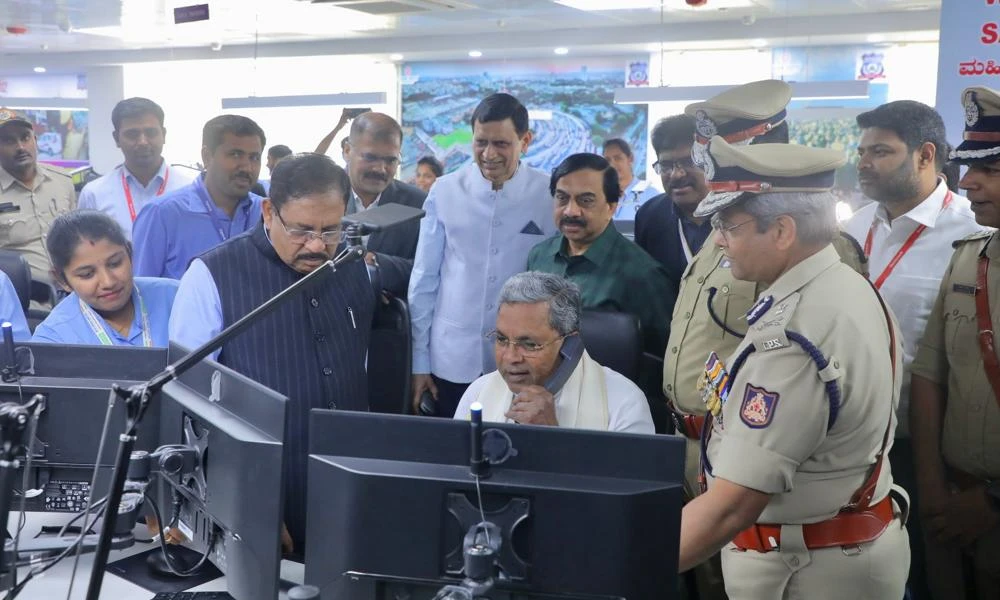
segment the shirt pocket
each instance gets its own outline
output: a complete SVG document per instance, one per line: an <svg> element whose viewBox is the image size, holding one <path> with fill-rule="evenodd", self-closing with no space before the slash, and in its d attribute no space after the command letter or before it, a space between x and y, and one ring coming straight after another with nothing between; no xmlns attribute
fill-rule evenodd
<svg viewBox="0 0 1000 600"><path fill-rule="evenodd" d="M977 360L980 352L978 341L978 328L975 309L974 296L949 290L945 298L943 319L944 323L944 341L949 357L966 360L970 359Z"/></svg>
<svg viewBox="0 0 1000 600"><path fill-rule="evenodd" d="M713 305L717 315L723 319L728 328L742 335L746 333L748 326L746 319L746 315L756 302L756 284L752 282L740 281L731 278L716 286L717 290Z"/></svg>
<svg viewBox="0 0 1000 600"><path fill-rule="evenodd" d="M36 220L29 218L22 210L15 214L11 214L5 218L0 218L0 246L23 245L41 238L41 230L39 224Z"/></svg>

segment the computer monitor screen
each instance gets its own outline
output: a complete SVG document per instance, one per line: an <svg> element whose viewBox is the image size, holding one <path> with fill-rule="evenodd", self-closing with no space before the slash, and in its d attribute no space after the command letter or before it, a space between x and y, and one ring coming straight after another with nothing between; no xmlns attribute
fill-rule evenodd
<svg viewBox="0 0 1000 600"><path fill-rule="evenodd" d="M16 355L21 375L17 381L0 382L0 402L26 403L35 393L46 396L44 410L40 413L32 447L33 452L27 490L20 490L22 479L19 475L14 506L19 508L23 494L27 511L77 512L85 508L88 499L112 385L130 386L146 380L163 370L166 365L167 350L127 347L81 346L30 343L17 345ZM102 495L109 485L118 443L118 434L125 428L125 405L118 400L113 407L100 461L96 488ZM135 449L150 450L157 446L158 412L149 411Z"/></svg>
<svg viewBox="0 0 1000 600"><path fill-rule="evenodd" d="M195 448L200 458L193 467L171 476L161 474L161 511L168 512L176 499L180 502L176 525L190 540L188 545L197 551L210 553L210 560L227 575L228 592L236 600L274 600L279 592L280 534L283 504L282 491L282 464L286 398L275 392L211 360L205 359L164 387L154 401L159 403L160 415L159 441L161 445L175 444ZM170 346L170 363L187 353L182 347ZM164 520L171 521L167 514L162 514Z"/></svg>
<svg viewBox="0 0 1000 600"><path fill-rule="evenodd" d="M477 486L469 468L470 424L456 420L314 410L311 416L307 525L313 534L306 549L306 583L320 587L323 599L433 598L441 586L462 580L464 536L485 516L500 537L498 583L490 598L624 598L638 600L671 598L675 593L684 454L683 442L677 438L485 423L492 455L501 455L507 439L514 452Z"/></svg>

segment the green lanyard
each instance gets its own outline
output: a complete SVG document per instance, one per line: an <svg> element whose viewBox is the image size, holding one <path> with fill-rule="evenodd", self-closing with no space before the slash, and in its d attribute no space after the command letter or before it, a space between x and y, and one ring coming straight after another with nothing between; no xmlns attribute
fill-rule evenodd
<svg viewBox="0 0 1000 600"><path fill-rule="evenodd" d="M82 300L82 298L78 298L82 314L93 332L102 345L111 346L113 342L103 326L103 321L89 305ZM137 286L133 286L133 290L134 296L138 301L141 316L142 336L143 346L148 347L152 347L151 328L150 329L148 314L144 302Z"/></svg>

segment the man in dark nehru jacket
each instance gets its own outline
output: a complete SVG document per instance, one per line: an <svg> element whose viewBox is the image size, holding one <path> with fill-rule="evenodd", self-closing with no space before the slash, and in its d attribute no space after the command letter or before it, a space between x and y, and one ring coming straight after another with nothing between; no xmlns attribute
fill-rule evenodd
<svg viewBox="0 0 1000 600"><path fill-rule="evenodd" d="M222 347L219 362L288 397L285 436L285 521L297 554L302 552L305 539L305 522L308 413L313 407L368 411L366 359L376 298L363 261L359 260L339 267L334 275L315 282ZM341 223L351 188L346 172L327 157L319 154L298 154L282 160L272 172L270 197L262 203L263 223L196 258L180 282L170 325L170 339L189 348L197 347L333 257L341 245Z"/></svg>

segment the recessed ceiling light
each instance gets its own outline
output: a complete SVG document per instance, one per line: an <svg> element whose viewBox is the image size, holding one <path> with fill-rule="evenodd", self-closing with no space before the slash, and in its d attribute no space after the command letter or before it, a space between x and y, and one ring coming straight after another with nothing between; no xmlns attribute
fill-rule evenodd
<svg viewBox="0 0 1000 600"><path fill-rule="evenodd" d="M565 55L569 53L569 49L564 47L558 47L554 49L554 53L558 55Z"/></svg>
<svg viewBox="0 0 1000 600"><path fill-rule="evenodd" d="M763 48L767 46L768 45L767 40L763 39L756 39L751 41L751 46L755 48Z"/></svg>
<svg viewBox="0 0 1000 600"><path fill-rule="evenodd" d="M46 72L46 68L41 66L36 66L38 67L34 67L33 71L36 73L44 73Z"/></svg>
<svg viewBox="0 0 1000 600"><path fill-rule="evenodd" d="M482 56L483 54L481 51L477 50L472 50L468 52L468 56L474 58L478 58Z"/></svg>
<svg viewBox="0 0 1000 600"><path fill-rule="evenodd" d="M389 58L393 61L398 61L403 60L404 56L403 54L395 53L394 54L390 54Z"/></svg>

